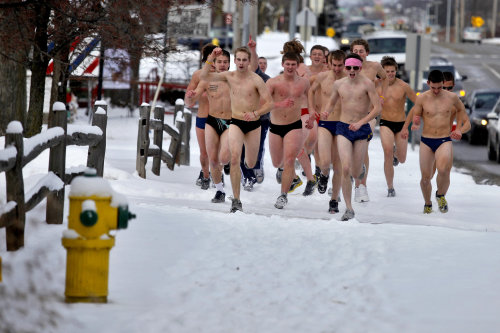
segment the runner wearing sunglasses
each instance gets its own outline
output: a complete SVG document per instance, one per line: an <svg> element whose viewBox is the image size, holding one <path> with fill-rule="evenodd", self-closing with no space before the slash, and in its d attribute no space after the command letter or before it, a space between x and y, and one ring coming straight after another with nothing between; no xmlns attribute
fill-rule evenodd
<svg viewBox="0 0 500 333"><path fill-rule="evenodd" d="M380 103L383 104L384 94L388 84L386 78L386 73L379 62L371 61L366 60L366 59L370 52L369 43L363 39L358 39L351 42L350 49L351 53L357 54L363 59L362 68L362 74L367 77L379 87L380 97ZM367 150L364 163L366 167L365 177L361 180L356 180L355 185L355 202L367 202L369 199L367 188L367 180L369 168L369 158ZM376 122L375 118L374 120L370 122L370 126L373 132ZM369 139L370 142L371 137Z"/></svg>
<svg viewBox="0 0 500 333"><path fill-rule="evenodd" d="M363 164L368 148L368 139L371 135L372 131L368 123L378 115L381 111L381 106L375 85L370 79L361 74L362 68L362 58L356 54L351 54L346 57L344 65L352 69L346 71L347 77L336 81L333 85L332 89L332 93L322 114L323 119L327 119L337 103L340 99L341 112L340 119L336 126L337 136L337 143L340 159L342 162L342 172L343 176L342 185L342 190L344 199L346 206L346 210L341 220L345 221L354 218L354 212L351 200L352 193L351 176L362 180L364 175L363 168ZM357 71L355 67L359 68Z"/></svg>

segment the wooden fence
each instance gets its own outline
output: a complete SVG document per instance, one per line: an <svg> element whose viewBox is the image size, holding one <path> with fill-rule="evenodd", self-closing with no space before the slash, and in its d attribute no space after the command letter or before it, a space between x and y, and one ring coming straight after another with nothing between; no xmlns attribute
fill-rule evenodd
<svg viewBox="0 0 500 333"><path fill-rule="evenodd" d="M6 243L8 251L15 251L24 246L25 213L36 207L46 196L46 220L48 224L62 224L63 218L65 191L64 185L69 184L74 177L83 174L85 168L66 170L66 147L70 145L89 146L88 152L87 167L96 169L97 175L102 177L103 173L106 143L107 105L101 101L94 106L92 125L78 126L67 128L67 113L63 103L55 103L53 109L49 115L48 130L25 140L22 134L22 125L18 122L9 123L5 140L5 149L0 149L0 172L6 172L6 204L0 204L0 228L6 227ZM48 172L33 188L25 193L23 174L23 167L40 155L46 149L50 149Z"/></svg>
<svg viewBox="0 0 500 333"><path fill-rule="evenodd" d="M146 178L146 166L148 157L153 156L152 169L153 174L160 175L161 161L165 162L169 169L173 171L175 163L179 165L189 165L190 146L189 146L192 117L191 111L184 109L184 104L182 100L178 100L175 107L174 118L175 128L170 127L169 125L164 123L165 110L164 107L155 107L153 114L153 119L150 119L151 106L145 103L140 107L140 117L138 127L137 156L136 159L136 169L140 177ZM171 138L168 151L163 151L163 132L166 132ZM150 138L150 130L153 130L153 140L152 145Z"/></svg>

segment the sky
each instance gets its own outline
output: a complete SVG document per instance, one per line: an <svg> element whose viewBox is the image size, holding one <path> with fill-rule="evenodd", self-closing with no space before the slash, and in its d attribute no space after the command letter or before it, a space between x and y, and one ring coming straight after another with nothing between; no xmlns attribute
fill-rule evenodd
<svg viewBox="0 0 500 333"><path fill-rule="evenodd" d="M5 232L0 229L0 251L3 280L0 284L0 332L122 332L368 332L497 332L500 325L500 284L500 228L495 203L500 196L498 186L477 184L465 171L453 167L448 195L449 213L441 214L434 200L435 212L426 216L422 212L424 204L419 184L418 147L408 149L407 161L395 168L395 198L388 198L383 169L383 154L377 130L369 148L371 165L368 181L369 203L354 203L356 218L347 222L338 221L346 205L339 203L341 214L328 214L328 195L316 192L308 197L302 196L305 184L289 195L289 204L281 211L273 206L280 191L268 151L265 156L265 180L250 192L242 191L243 212L229 214L230 200L220 204L210 203L216 189L202 190L194 184L200 170L199 155L193 127L191 131L191 166L176 166L173 172L162 165L160 177L151 173L152 159L148 161L146 179L139 178L135 170L138 112L128 118L127 110L111 107L108 112L107 142L104 177L115 192L125 197L136 219L131 220L127 229L111 232L117 238L110 254L108 304L68 304L64 302L66 251L60 242L67 229L68 199L63 225L46 225L44 201L27 215L25 247L18 252L5 252ZM47 174L48 150L24 168L26 192ZM67 152L67 168L86 164L87 150L83 147L70 146ZM5 176L0 177L0 203L5 204ZM75 125L85 126L87 119L81 109ZM172 115L166 115L165 123L172 124ZM66 196L71 190L70 184L66 189ZM228 183L226 193L232 194ZM264 47L267 41L258 40Z"/></svg>

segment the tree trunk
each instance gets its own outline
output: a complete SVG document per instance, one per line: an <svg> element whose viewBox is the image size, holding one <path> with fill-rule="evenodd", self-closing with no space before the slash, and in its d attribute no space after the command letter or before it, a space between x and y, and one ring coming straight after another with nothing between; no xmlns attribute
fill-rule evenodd
<svg viewBox="0 0 500 333"><path fill-rule="evenodd" d="M36 3L36 24L35 43L33 51L33 58L31 71L32 73L30 87L30 94L28 115L25 133L27 137L30 137L41 132L43 117L43 112L45 89L46 70L50 58L47 55L47 46L48 42L47 31L47 27L49 22L50 12L50 8L42 4Z"/></svg>
<svg viewBox="0 0 500 333"><path fill-rule="evenodd" d="M0 135L5 135L8 123L13 120L19 120L24 127L25 122L26 104L26 70L23 64L12 60L0 55Z"/></svg>
<svg viewBox="0 0 500 333"><path fill-rule="evenodd" d="M133 110L139 106L139 89L138 85L139 77L139 73L140 61L142 53L142 49L129 48L130 64L131 73L130 82L130 104L131 102L130 109Z"/></svg>

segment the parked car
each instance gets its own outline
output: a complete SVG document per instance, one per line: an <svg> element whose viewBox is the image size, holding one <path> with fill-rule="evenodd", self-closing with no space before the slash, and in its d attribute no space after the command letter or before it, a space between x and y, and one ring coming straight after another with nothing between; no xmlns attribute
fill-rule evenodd
<svg viewBox="0 0 500 333"><path fill-rule="evenodd" d="M474 144L479 144L477 143L486 144L487 142L487 125L488 123L487 114L492 111L500 97L500 90L496 89L495 90L487 89L476 89L468 97L465 103L466 110L470 120L471 128L467 135L469 143Z"/></svg>
<svg viewBox="0 0 500 333"><path fill-rule="evenodd" d="M462 42L466 42L481 43L484 36L484 31L482 28L478 27L467 27L463 29Z"/></svg>
<svg viewBox="0 0 500 333"><path fill-rule="evenodd" d="M500 164L500 123L499 119L500 115L500 99L499 99L492 110L492 111L487 114L487 121L488 119L487 130L488 135L487 142L487 146L488 158L493 161L495 160Z"/></svg>
<svg viewBox="0 0 500 333"><path fill-rule="evenodd" d="M406 41L407 37L405 33L401 31L389 30L379 30L365 35L364 38L369 44L370 50L367 60L371 61L380 62L384 56L391 56L396 60L398 67L397 77L407 82L409 81L405 68L406 58Z"/></svg>
<svg viewBox="0 0 500 333"><path fill-rule="evenodd" d="M209 32L208 36L204 36L195 38L177 38L177 44L186 45L189 49L196 50L200 50L205 45L209 43L214 43L216 40L220 47L228 50L232 50L233 38L233 31L231 30L227 31L225 27L212 27ZM226 47L226 36L228 36L228 44Z"/></svg>
<svg viewBox="0 0 500 333"><path fill-rule="evenodd" d="M350 49L350 45L353 41L357 39L362 38L363 33L369 30L374 30L376 25L375 21L369 20L356 20L348 23L342 31L340 41L340 49L346 51Z"/></svg>
<svg viewBox="0 0 500 333"><path fill-rule="evenodd" d="M436 57L434 56L430 58L429 67L429 71L424 71L423 76L423 87L422 91L425 91L429 90L429 86L427 84L427 78L430 71L435 70L439 70L443 72L447 71L453 73L454 73L455 83L454 87L453 92L457 94L462 101L465 101L466 96L466 92L462 81L466 81L467 77L466 75L461 75L456 69L453 63L442 57Z"/></svg>

